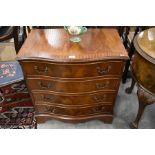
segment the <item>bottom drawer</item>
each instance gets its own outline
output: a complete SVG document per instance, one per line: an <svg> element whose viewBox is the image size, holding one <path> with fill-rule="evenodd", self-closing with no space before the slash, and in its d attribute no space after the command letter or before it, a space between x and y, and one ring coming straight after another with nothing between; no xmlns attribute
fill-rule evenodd
<svg viewBox="0 0 155 155"><path fill-rule="evenodd" d="M62 115L75 116L79 116L84 115L84 116L93 114L100 113L98 114L105 113L105 114L108 113L108 114L112 113L112 105L101 105L85 107L78 107L80 108L74 107L68 108L53 106L49 105L45 105L41 104L43 105L36 105L35 107L37 112L42 114L42 113Z"/></svg>

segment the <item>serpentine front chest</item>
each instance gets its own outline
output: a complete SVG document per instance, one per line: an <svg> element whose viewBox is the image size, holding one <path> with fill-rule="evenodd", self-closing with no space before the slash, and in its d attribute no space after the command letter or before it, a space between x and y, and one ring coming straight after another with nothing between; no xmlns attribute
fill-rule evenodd
<svg viewBox="0 0 155 155"><path fill-rule="evenodd" d="M37 122L43 122L52 118L63 120L63 121L78 122L94 119L99 119L106 122L112 122L113 116L113 109L117 94L124 65L128 57L125 49L118 34L117 30L113 29L102 29L89 29L86 33L81 36L81 42L77 43L74 43L69 40L69 35L62 29L33 29L19 52L17 58L22 66L27 85L35 106Z"/></svg>

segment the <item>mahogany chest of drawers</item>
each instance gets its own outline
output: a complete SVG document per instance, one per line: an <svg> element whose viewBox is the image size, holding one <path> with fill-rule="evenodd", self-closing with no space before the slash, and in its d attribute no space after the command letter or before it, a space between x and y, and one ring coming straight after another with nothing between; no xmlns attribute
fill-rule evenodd
<svg viewBox="0 0 155 155"><path fill-rule="evenodd" d="M113 109L118 90L121 77L124 66L124 64L128 58L120 38L116 29L89 29L86 33L81 36L82 41L78 43L74 43L69 40L69 35L62 29L33 29L30 33L27 39L18 54L17 58L21 63L28 88L35 106L36 113L35 115L38 122L43 122L51 118L59 119L64 121L79 122L94 119L99 119L106 122L112 122L113 116Z"/></svg>

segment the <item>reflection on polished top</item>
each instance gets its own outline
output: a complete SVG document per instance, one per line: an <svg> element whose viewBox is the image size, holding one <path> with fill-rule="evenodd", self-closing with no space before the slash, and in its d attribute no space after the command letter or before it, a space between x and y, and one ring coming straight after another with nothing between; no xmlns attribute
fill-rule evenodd
<svg viewBox="0 0 155 155"><path fill-rule="evenodd" d="M64 29L33 29L30 33L24 44L21 49L17 57L17 59L31 59L35 58L40 59L47 59L57 61L83 61L81 60L87 61L98 60L115 58L123 59L127 59L127 53L122 43L118 33L116 29L89 29L86 33L81 36L82 41L78 43L76 43L70 42L68 33L66 33Z"/></svg>
<svg viewBox="0 0 155 155"><path fill-rule="evenodd" d="M152 58L155 59L155 28L150 28L152 29L148 29L140 33L137 38L137 43L140 48L142 51L139 52L143 52Z"/></svg>

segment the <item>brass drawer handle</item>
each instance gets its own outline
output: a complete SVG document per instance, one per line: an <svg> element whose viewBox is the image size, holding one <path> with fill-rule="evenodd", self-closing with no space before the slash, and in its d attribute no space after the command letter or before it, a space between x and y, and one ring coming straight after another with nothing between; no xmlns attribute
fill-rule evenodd
<svg viewBox="0 0 155 155"><path fill-rule="evenodd" d="M37 73L42 74L46 74L48 71L48 67L45 67L45 69L39 69L39 67L38 66L34 66L34 69Z"/></svg>
<svg viewBox="0 0 155 155"><path fill-rule="evenodd" d="M40 88L44 89L48 89L52 87L53 86L52 83L48 83L46 86L40 81L39 80L38 84L40 87Z"/></svg>
<svg viewBox="0 0 155 155"><path fill-rule="evenodd" d="M104 69L99 66L96 67L97 70L99 74L103 75L106 74L111 70L112 66L110 65L105 69Z"/></svg>
<svg viewBox="0 0 155 155"><path fill-rule="evenodd" d="M94 102L101 102L105 101L106 97L106 95L102 95L104 96L98 96L100 97L95 96L92 98L96 101Z"/></svg>
<svg viewBox="0 0 155 155"><path fill-rule="evenodd" d="M46 112L50 112L53 113L57 110L56 109L55 107L47 106L46 107Z"/></svg>
<svg viewBox="0 0 155 155"><path fill-rule="evenodd" d="M56 98L53 96L43 96L43 100L48 101L52 101Z"/></svg>
<svg viewBox="0 0 155 155"><path fill-rule="evenodd" d="M96 83L96 89L101 89L105 88L109 85L109 81L105 82L107 83Z"/></svg>
<svg viewBox="0 0 155 155"><path fill-rule="evenodd" d="M104 106L99 106L101 107L95 107L91 110L94 112L102 112L106 109L105 108Z"/></svg>
<svg viewBox="0 0 155 155"><path fill-rule="evenodd" d="M105 108L103 105L101 108L101 112L102 112L106 109Z"/></svg>

